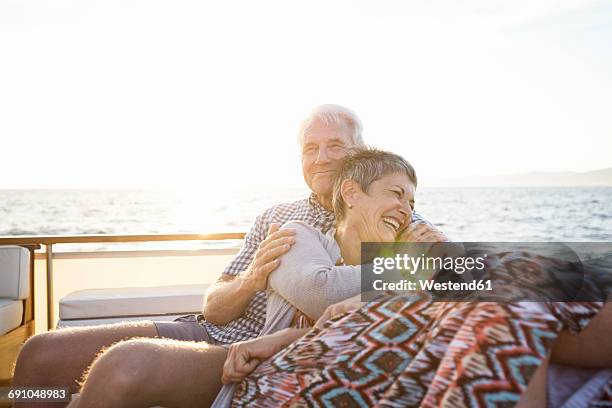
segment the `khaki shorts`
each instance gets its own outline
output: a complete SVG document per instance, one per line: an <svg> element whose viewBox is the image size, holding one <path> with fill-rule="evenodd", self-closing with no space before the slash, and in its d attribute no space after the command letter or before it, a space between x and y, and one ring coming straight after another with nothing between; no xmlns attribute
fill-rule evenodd
<svg viewBox="0 0 612 408"><path fill-rule="evenodd" d="M208 333L204 325L198 321L197 315L190 315L182 316L172 321L154 321L155 326L160 337L178 340L201 342L207 342L211 344L216 344L216 342Z"/></svg>

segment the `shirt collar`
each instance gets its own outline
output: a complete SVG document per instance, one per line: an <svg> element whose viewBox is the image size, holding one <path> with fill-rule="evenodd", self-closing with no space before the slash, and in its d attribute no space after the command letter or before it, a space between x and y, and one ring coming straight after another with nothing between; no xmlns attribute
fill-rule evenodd
<svg viewBox="0 0 612 408"><path fill-rule="evenodd" d="M315 216L319 216L321 214L330 215L333 213L332 212L324 208L320 203L315 193L313 191L309 197L308 202L312 209Z"/></svg>

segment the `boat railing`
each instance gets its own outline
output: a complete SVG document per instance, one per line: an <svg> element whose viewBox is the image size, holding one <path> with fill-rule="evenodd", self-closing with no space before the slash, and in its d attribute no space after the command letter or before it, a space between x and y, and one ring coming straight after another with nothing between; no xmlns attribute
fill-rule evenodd
<svg viewBox="0 0 612 408"><path fill-rule="evenodd" d="M81 253L73 252L68 254L60 252L54 252L54 246L62 244L121 244L188 241L213 241L242 240L246 234L242 232L223 232L219 233L196 234L192 233L165 234L124 235L108 234L80 235L42 235L20 236L0 236L0 245L44 246L43 252L35 254L36 259L44 258L46 262L46 288L45 299L47 310L47 328L51 329L53 325L54 309L53 301L54 279L53 259L69 256L74 257L92 257L92 252ZM125 256L139 256L143 251L100 251L100 257ZM167 256L178 252L184 253L184 250L156 251ZM229 253L227 249L212 249L206 251L213 253ZM33 274L30 284L34 288Z"/></svg>

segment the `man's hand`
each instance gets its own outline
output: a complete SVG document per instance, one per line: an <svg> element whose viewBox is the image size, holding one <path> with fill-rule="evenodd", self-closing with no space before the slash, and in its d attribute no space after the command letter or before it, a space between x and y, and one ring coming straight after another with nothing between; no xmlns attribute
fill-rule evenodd
<svg viewBox="0 0 612 408"><path fill-rule="evenodd" d="M261 362L275 354L303 335L309 329L285 329L270 335L267 335L246 341L234 343L229 346L228 353L223 369L222 380L224 384L240 381L254 370Z"/></svg>
<svg viewBox="0 0 612 408"><path fill-rule="evenodd" d="M345 300L341 302L328 306L324 312L314 325L318 328L323 328L324 323L328 320L345 313L359 309L364 303L361 300L361 294Z"/></svg>
<svg viewBox="0 0 612 408"><path fill-rule="evenodd" d="M408 227L399 234L398 241L403 242L445 242L449 240L442 232L429 224L425 223L413 223L408 225Z"/></svg>
<svg viewBox="0 0 612 408"><path fill-rule="evenodd" d="M278 258L289 250L291 246L295 241L295 229L286 229L280 230L279 224L271 224L266 239L261 242L248 269L236 277L221 276L217 283L207 292L202 312L206 320L217 325L223 325L241 316L257 291L266 289L268 275L280 265Z"/></svg>
<svg viewBox="0 0 612 408"><path fill-rule="evenodd" d="M280 262L279 257L286 253L295 242L295 229L289 228L280 230L280 224L274 223L270 225L266 239L261 242L248 269L242 274L241 279L257 291L266 289L268 276L272 272L279 266Z"/></svg>

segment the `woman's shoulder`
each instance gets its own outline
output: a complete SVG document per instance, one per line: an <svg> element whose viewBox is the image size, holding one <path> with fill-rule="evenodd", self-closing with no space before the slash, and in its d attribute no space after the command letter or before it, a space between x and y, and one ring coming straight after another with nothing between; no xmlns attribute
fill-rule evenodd
<svg viewBox="0 0 612 408"><path fill-rule="evenodd" d="M337 257L339 253L339 249L337 244L333 237L333 234L325 234L315 227L302 221L288 221L280 228L292 228L296 230L296 242L300 241L319 242L322 248L332 256Z"/></svg>
<svg viewBox="0 0 612 408"><path fill-rule="evenodd" d="M284 223L281 227L281 229L287 229L291 228L296 230L296 233L308 233L312 234L315 233L322 234L319 230L303 221L297 220L291 220Z"/></svg>

